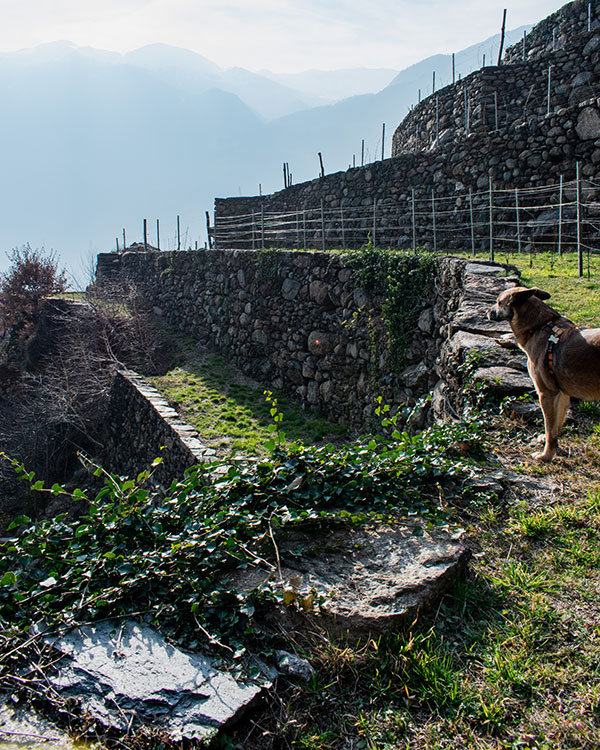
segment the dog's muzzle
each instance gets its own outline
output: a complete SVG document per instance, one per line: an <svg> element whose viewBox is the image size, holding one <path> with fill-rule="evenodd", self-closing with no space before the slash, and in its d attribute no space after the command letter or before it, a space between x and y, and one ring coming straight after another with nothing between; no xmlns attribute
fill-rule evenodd
<svg viewBox="0 0 600 750"><path fill-rule="evenodd" d="M487 315L488 319L494 321L499 320L498 310L496 306L492 307L488 311Z"/></svg>

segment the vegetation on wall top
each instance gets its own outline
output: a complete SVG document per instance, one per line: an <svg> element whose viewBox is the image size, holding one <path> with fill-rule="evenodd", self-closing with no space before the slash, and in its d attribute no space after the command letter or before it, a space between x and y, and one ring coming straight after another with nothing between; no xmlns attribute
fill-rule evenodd
<svg viewBox="0 0 600 750"><path fill-rule="evenodd" d="M402 365L406 351L410 343L418 316L424 299L434 280L438 265L436 256L421 249L416 252L378 248L370 241L364 246L348 255L353 269L354 281L373 297L383 297L382 308L382 315L387 331L391 367L398 368Z"/></svg>

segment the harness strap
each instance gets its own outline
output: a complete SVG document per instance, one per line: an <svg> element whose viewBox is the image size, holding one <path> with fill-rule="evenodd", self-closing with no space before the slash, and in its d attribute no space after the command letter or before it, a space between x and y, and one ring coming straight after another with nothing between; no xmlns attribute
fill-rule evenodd
<svg viewBox="0 0 600 750"><path fill-rule="evenodd" d="M572 323L563 324L559 324L555 322L550 322L546 325L550 330L550 334L547 341L546 362L550 374L554 379L556 385L560 388L554 369L554 353L562 335L568 328L576 328Z"/></svg>

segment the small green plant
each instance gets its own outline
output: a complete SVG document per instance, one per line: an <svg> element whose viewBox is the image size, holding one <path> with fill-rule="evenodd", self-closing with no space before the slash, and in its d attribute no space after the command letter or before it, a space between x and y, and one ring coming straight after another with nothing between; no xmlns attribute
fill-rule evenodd
<svg viewBox="0 0 600 750"><path fill-rule="evenodd" d="M270 413L273 423L269 425L268 429L272 436L265 444L267 450L273 451L276 447L282 449L285 439L285 434L281 429L281 423L283 420L283 414L278 409L278 400L273 395L271 391L265 390L264 393L266 402L270 404Z"/></svg>

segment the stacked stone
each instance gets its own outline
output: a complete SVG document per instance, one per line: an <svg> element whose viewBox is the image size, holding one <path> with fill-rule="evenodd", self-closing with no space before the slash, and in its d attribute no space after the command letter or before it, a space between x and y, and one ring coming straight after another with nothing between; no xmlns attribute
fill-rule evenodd
<svg viewBox="0 0 600 750"><path fill-rule="evenodd" d="M186 423L182 422L177 413L155 389L150 386L136 373L129 371L121 371L115 377L112 384L106 424L106 433L102 461L111 472L134 477L140 472L151 467L152 462L159 457L163 459L159 467L154 470L153 479L160 484L168 484L174 479L182 476L186 468L196 464L214 460L215 452L203 445L197 433Z"/></svg>
<svg viewBox="0 0 600 750"><path fill-rule="evenodd" d="M350 247L362 245L372 233L372 221L365 220L359 232L349 230L348 219L370 210L376 217L377 244L408 248L413 243L412 198L421 202L415 228L416 244L433 246L433 219L427 216L427 203L433 195L444 201L444 222L438 222L436 243L447 250L471 248L469 190L474 194L474 211L486 209L490 177L495 191L556 185L555 193L527 199L534 214L536 205L557 204L559 176L567 182L575 179L577 162L581 164L582 192L586 216L596 216L596 185L600 183L600 110L596 93L600 79L600 34L595 20L587 32L587 3L574 2L537 26L528 39L533 46L525 63L510 48L507 60L512 63L483 69L427 98L412 110L394 134L392 159L340 172L266 196L215 200L216 239L220 247L252 247L260 242L260 215L316 209L316 219L306 239L307 246ZM530 226L521 227L528 240L548 239L558 224L558 210L548 215L542 207ZM514 243L515 204L504 196L494 214L500 241L504 233ZM247 227L238 231L228 217L255 214L254 240ZM292 232L277 238L277 246L299 246L298 238ZM487 231L474 238L477 251L490 248ZM590 240L592 230L584 224L583 242ZM558 26L563 31L559 45L552 30ZM322 228L318 216L322 205L326 219ZM347 212L345 227L340 217L342 207ZM550 104L548 108L548 78L550 66ZM572 220L573 207L562 218ZM597 8L594 2L591 15L594 20ZM468 123L465 116L465 93Z"/></svg>
<svg viewBox="0 0 600 750"><path fill-rule="evenodd" d="M270 388L281 389L308 407L316 407L332 420L362 431L371 429L378 394L392 405L413 405L423 394L431 392L438 379L435 363L449 308L457 304L464 261L453 259L441 260L438 278L432 289L425 290L403 370L396 373L390 364L392 358L381 310L383 301L356 285L346 257L327 253L275 252L265 254L248 251L193 251L165 254L124 253L106 280L102 275L103 261L98 264L97 284L112 283L117 274L122 281L134 282L170 325L188 334L208 348L227 356L235 365ZM145 436L139 436L140 444L145 444Z"/></svg>

